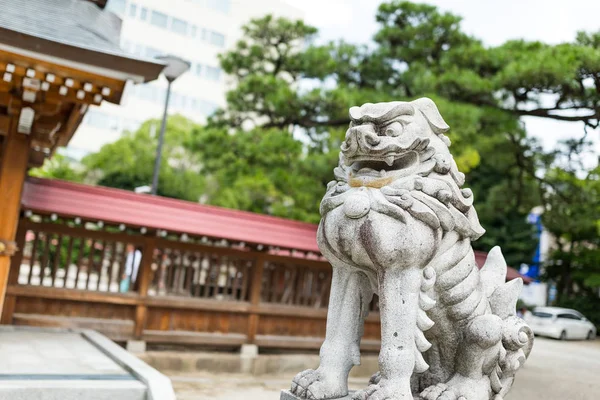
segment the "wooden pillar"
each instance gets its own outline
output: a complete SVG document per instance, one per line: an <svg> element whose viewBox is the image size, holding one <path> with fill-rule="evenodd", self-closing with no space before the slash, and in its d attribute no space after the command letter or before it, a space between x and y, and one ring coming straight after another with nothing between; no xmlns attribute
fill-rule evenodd
<svg viewBox="0 0 600 400"><path fill-rule="evenodd" d="M140 296L141 303L136 306L135 322L134 329L134 336L137 340L141 339L145 325L147 316L147 306L145 302L150 284L152 270L151 270L154 257L154 253L156 246L156 237L148 237L145 241L143 249L142 259L140 264L139 287L138 295Z"/></svg>
<svg viewBox="0 0 600 400"><path fill-rule="evenodd" d="M23 257L23 250L25 246L26 233L27 231L25 224L21 223L23 219L19 221L16 237L16 243L18 251L12 256L11 260L7 286L14 286L18 284L19 272ZM10 325L13 321L13 316L16 305L16 296L14 295L7 294L5 298L4 307L1 313L0 323Z"/></svg>
<svg viewBox="0 0 600 400"><path fill-rule="evenodd" d="M260 305L260 301L262 285L262 281L265 262L265 257L261 255L257 257L253 270L251 286L250 299L251 307L252 311L249 317L248 330L247 339L249 343L254 344L256 335L258 328L259 318L258 309Z"/></svg>
<svg viewBox="0 0 600 400"><path fill-rule="evenodd" d="M4 140L0 162L0 262L0 314L3 308L8 280L12 251L16 246L15 237L19 215L22 190L27 171L30 147L30 136L17 133L17 118L13 117L11 130Z"/></svg>

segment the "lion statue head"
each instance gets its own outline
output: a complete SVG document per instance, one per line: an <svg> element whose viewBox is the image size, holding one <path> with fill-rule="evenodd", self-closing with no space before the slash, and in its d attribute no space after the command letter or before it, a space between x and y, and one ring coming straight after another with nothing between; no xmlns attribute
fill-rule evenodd
<svg viewBox="0 0 600 400"><path fill-rule="evenodd" d="M327 192L321 204L322 215L343 203L346 196L341 196L358 188L379 191L383 196L375 195L378 211L390 214L401 219L407 213L425 222L435 229L441 228L444 232L455 231L462 237L475 240L485 232L479 223L473 204L473 196L470 189L461 189L466 177L460 172L449 150L450 140L445 134L449 128L432 100L427 97L410 102L367 103L350 109L351 122L341 147L339 165L334 170L336 180L329 183Z"/></svg>

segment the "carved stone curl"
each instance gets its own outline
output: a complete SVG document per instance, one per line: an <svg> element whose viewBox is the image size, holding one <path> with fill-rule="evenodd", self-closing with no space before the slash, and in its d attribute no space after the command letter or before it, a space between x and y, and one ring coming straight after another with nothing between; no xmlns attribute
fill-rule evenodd
<svg viewBox="0 0 600 400"><path fill-rule="evenodd" d="M461 189L465 179L449 152L450 140L443 134L449 129L432 100L424 98L411 102L369 103L350 109L351 122L341 149L339 165L334 171L336 181L331 181L321 204L322 219L318 231L318 245L334 268L325 340L320 351L320 367L299 373L293 380L291 392L301 399L333 399L348 396L347 380L350 369L360 362L360 341L369 304L374 293L379 294L381 323L380 371L372 377L370 386L354 394L353 399L372 400L409 400L415 398L426 400L502 400L512 385L515 374L527 357L533 344L533 336L528 326L515 315L516 302L523 284L520 278L505 283L507 266L498 246L492 249L481 272L477 267L471 243L484 233L473 205L473 195L469 189Z"/></svg>

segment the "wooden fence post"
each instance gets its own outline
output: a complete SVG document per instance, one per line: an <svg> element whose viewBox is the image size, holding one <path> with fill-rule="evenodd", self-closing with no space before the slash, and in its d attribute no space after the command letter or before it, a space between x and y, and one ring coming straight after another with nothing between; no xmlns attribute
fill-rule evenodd
<svg viewBox="0 0 600 400"><path fill-rule="evenodd" d="M259 307L261 298L262 281L265 262L266 260L263 255L259 255L256 259L253 271L250 296L251 312L249 316L248 331L247 337L248 343L253 344L255 341L256 334L258 329L259 317L257 308Z"/></svg>
<svg viewBox="0 0 600 400"><path fill-rule="evenodd" d="M145 239L140 267L139 280L138 295L141 301L136 307L135 321L134 326L134 338L137 340L141 339L146 322L147 314L147 307L146 302L152 271L152 264L154 257L154 252L156 248L156 237L152 236Z"/></svg>
<svg viewBox="0 0 600 400"><path fill-rule="evenodd" d="M18 227L16 235L16 240L17 250L11 259L11 264L8 281L8 285L14 285L18 284L18 279L20 271L21 264L24 256L24 251L27 228L25 223L26 219L25 218L21 218L18 223Z"/></svg>

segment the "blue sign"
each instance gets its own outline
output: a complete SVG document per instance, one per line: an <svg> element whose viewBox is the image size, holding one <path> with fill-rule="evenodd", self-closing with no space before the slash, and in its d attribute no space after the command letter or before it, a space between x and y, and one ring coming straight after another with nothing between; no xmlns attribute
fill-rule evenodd
<svg viewBox="0 0 600 400"><path fill-rule="evenodd" d="M527 222L536 226L536 237L538 241L535 253L533 257L532 262L527 268L520 268L526 272L521 272L521 274L537 280L540 274L541 254L541 235L543 230L542 221L541 215L536 213L530 213L527 218Z"/></svg>

